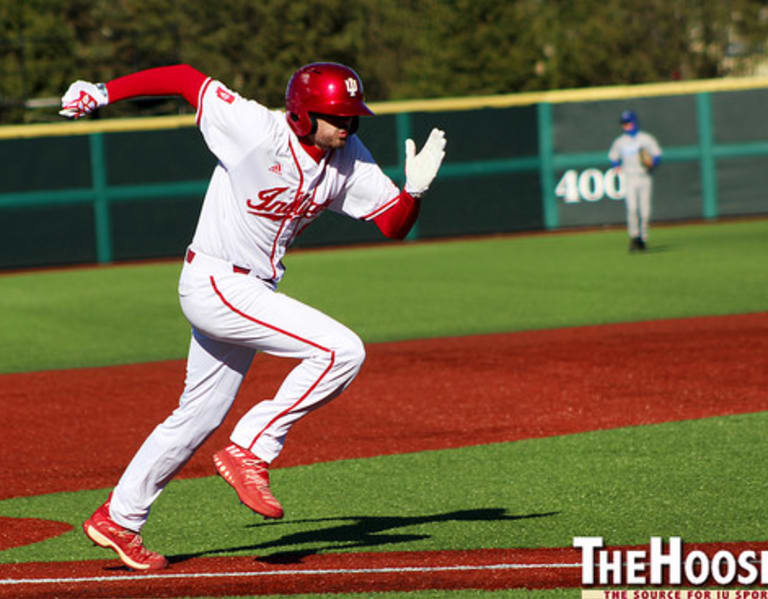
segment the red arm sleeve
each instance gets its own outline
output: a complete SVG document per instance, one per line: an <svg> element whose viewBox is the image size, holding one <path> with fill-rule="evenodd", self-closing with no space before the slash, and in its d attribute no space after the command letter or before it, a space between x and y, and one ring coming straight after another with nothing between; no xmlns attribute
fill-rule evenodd
<svg viewBox="0 0 768 599"><path fill-rule="evenodd" d="M403 239L408 233L417 219L420 209L420 199L412 197L404 189L397 198L397 202L384 212L373 219L377 226L386 237L397 239Z"/></svg>
<svg viewBox="0 0 768 599"><path fill-rule="evenodd" d="M183 96L196 110L198 103L198 93L207 76L190 66L185 64L161 67L141 71L114 79L106 83L110 103L129 98L140 96L151 96L178 95Z"/></svg>

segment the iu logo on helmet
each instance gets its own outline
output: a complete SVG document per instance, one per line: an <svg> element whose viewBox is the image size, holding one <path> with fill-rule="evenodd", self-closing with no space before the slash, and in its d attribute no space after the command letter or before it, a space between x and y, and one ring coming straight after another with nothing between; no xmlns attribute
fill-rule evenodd
<svg viewBox="0 0 768 599"><path fill-rule="evenodd" d="M358 91L359 91L358 84L356 79L352 77L345 79L345 85L348 92L350 96L355 96Z"/></svg>

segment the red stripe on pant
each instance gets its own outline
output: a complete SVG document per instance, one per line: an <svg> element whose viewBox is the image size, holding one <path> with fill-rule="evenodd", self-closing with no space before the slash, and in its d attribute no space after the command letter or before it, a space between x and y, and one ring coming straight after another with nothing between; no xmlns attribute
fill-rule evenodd
<svg viewBox="0 0 768 599"><path fill-rule="evenodd" d="M335 361L335 352L318 344L294 334L255 318L243 312L232 305L224 296L217 286L214 278L212 275L210 279L213 289L225 306L235 313L244 318L261 326L263 326L326 352L330 354L330 363L320 376L306 392L293 404L277 415L255 436L248 448L250 452L263 433L267 430L278 420L298 407L315 388L332 368Z"/></svg>

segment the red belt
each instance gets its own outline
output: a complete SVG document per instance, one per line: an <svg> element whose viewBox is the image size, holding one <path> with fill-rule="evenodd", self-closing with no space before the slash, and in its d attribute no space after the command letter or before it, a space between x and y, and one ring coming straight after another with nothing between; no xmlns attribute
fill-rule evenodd
<svg viewBox="0 0 768 599"><path fill-rule="evenodd" d="M250 269L233 264L232 267L234 273L244 274L247 275L252 271ZM192 250L188 248L186 255L186 260L188 263L192 263L195 257L196 253Z"/></svg>

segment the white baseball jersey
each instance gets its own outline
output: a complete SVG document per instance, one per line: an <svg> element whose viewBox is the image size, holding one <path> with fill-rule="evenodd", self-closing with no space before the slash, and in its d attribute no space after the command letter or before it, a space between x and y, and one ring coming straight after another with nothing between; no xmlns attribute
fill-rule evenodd
<svg viewBox="0 0 768 599"><path fill-rule="evenodd" d="M612 144L608 155L610 160L614 162L620 162L623 172L628 176L648 176L648 173L641 163L639 155L640 148L644 148L654 157L662 155L662 151L655 137L647 132L639 131L633 136L625 133L616 138Z"/></svg>
<svg viewBox="0 0 768 599"><path fill-rule="evenodd" d="M386 210L400 193L399 189L381 170L357 136L350 136L344 148L329 151L318 161L305 151L287 123L283 111L270 110L255 101L245 99L216 80L208 79L201 88L197 116L197 123L209 148L219 160L207 191L191 247L196 250L252 270L257 277L278 283L285 271L281 261L295 237L326 208L360 219L369 220Z"/></svg>
<svg viewBox="0 0 768 599"><path fill-rule="evenodd" d="M633 239L640 238L647 242L651 215L652 177L643 165L640 158L640 149L643 148L654 157L661 156L662 151L655 137L647 132L640 130L634 136L624 133L615 139L609 151L609 159L613 162L620 162L621 169L625 176L625 196L627 227L629 236Z"/></svg>

